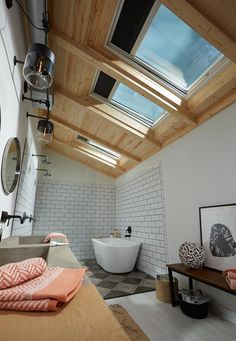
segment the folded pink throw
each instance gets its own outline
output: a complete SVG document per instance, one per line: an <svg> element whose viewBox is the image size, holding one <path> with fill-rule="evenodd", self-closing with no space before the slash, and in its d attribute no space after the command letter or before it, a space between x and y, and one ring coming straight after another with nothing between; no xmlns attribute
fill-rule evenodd
<svg viewBox="0 0 236 341"><path fill-rule="evenodd" d="M46 267L46 263L43 258L31 258L24 261L16 263L10 263L0 267L0 289L3 289L15 286L26 281L34 278L39 276L45 271Z"/></svg>
<svg viewBox="0 0 236 341"><path fill-rule="evenodd" d="M57 311L62 304L70 301L81 287L86 268L78 269L65 269L57 267L47 268L43 274L31 280L14 287L0 290L0 309L31 311Z"/></svg>

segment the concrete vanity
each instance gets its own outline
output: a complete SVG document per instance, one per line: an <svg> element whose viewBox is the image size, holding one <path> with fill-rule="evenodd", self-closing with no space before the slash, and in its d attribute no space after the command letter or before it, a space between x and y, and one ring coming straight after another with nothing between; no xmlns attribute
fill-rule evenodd
<svg viewBox="0 0 236 341"><path fill-rule="evenodd" d="M129 341L128 337L96 289L86 275L83 284L77 295L66 305L57 312L53 313L43 312L28 312L0 311L1 340L6 341L51 341L60 341L64 340L71 341L86 341L120 340ZM81 266L71 250L68 246L59 246L53 247L43 244L39 241L35 244L30 244L25 240L20 237L11 237L3 240L0 244L0 263L4 253L13 252L15 257L24 255L24 253L32 255L41 252L45 256L48 266L59 266L65 268L80 268ZM4 262L9 256L5 255Z"/></svg>

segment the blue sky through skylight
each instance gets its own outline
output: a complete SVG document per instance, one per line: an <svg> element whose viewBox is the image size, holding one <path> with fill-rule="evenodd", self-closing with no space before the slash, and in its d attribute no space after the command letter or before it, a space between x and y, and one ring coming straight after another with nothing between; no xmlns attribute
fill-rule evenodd
<svg viewBox="0 0 236 341"><path fill-rule="evenodd" d="M153 124L160 118L164 115L166 111L162 108L152 102L134 91L128 87L122 84L119 84L116 89L112 97L111 101L120 104L137 113L150 121L151 124Z"/></svg>
<svg viewBox="0 0 236 341"><path fill-rule="evenodd" d="M215 62L223 55L215 48L187 25L167 8L161 5L136 52L135 56L166 76L168 79L178 87L186 90Z"/></svg>

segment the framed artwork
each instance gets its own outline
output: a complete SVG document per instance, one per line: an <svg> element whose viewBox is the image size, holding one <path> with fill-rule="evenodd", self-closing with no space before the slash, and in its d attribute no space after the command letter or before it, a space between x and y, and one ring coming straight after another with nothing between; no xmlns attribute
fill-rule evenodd
<svg viewBox="0 0 236 341"><path fill-rule="evenodd" d="M206 258L205 266L211 268L221 271L231 268L236 268L236 203L231 204L223 205L200 207L199 210L200 222L201 240L201 244L205 252Z"/></svg>

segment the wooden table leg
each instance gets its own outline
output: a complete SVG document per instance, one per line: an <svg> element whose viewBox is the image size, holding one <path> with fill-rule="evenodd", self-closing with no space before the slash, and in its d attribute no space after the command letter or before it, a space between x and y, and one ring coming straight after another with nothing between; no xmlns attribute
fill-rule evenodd
<svg viewBox="0 0 236 341"><path fill-rule="evenodd" d="M172 306L175 307L176 303L175 300L174 289L173 278L172 274L172 270L168 268L168 272L169 280L170 287L171 301Z"/></svg>

